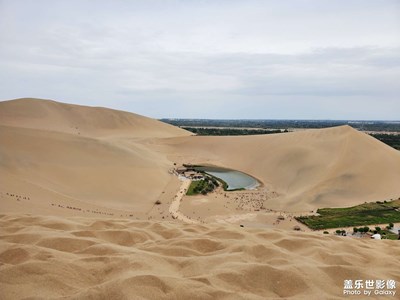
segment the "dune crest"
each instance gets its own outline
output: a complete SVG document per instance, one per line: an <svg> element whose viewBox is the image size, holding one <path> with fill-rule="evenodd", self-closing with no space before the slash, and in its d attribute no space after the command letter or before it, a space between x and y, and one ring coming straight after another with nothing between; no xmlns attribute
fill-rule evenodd
<svg viewBox="0 0 400 300"><path fill-rule="evenodd" d="M166 137L187 136L191 134L184 130L178 128L137 114L100 107L92 107L62 103L51 100L47 100L31 98L23 98L14 100L0 102L0 125L53 131L93 137L121 136L150 138L155 137Z"/></svg>

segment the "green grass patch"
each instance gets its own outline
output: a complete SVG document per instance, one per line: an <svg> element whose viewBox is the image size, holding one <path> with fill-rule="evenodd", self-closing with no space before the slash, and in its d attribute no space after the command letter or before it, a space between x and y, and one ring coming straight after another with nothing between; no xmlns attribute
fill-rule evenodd
<svg viewBox="0 0 400 300"><path fill-rule="evenodd" d="M388 230L384 229L385 230L381 230L380 233L381 234L383 238L393 240L398 240L398 234L396 234Z"/></svg>
<svg viewBox="0 0 400 300"><path fill-rule="evenodd" d="M199 180L201 181L192 181L190 185L186 194L187 195L195 195L200 194L197 191L199 186L201 186L201 182L204 180Z"/></svg>
<svg viewBox="0 0 400 300"><path fill-rule="evenodd" d="M391 201L366 203L352 207L344 208L328 208L318 209L317 212L320 216L306 216L296 217L297 220L312 229L316 230L332 228L351 227L356 226L376 224L380 224L400 222L400 199Z"/></svg>

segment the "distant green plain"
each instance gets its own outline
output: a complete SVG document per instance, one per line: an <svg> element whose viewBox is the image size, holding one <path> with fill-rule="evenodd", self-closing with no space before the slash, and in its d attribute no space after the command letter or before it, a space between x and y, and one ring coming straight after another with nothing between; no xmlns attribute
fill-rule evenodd
<svg viewBox="0 0 400 300"><path fill-rule="evenodd" d="M400 222L400 198L399 200L367 203L347 208L328 208L318 209L317 212L320 216L304 216L296 217L297 220L312 229L317 230L333 228L351 227L364 225L381 224L386 224Z"/></svg>

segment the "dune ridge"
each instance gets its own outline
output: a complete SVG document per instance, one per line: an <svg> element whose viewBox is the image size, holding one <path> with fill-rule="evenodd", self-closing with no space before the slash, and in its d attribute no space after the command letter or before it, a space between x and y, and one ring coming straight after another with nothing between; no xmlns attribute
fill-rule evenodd
<svg viewBox="0 0 400 300"><path fill-rule="evenodd" d="M9 126L27 128L47 130L94 137L120 136L139 137L149 138L150 137L167 137L186 136L191 134L184 130L137 114L100 107L92 107L63 103L51 100L47 100L31 98L22 98L13 100L3 101L0 102L0 124Z"/></svg>

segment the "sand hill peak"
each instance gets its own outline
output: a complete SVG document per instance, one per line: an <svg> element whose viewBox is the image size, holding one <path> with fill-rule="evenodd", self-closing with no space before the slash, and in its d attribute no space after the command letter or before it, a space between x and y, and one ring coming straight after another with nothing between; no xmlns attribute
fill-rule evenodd
<svg viewBox="0 0 400 300"><path fill-rule="evenodd" d="M104 136L127 135L133 137L169 137L190 135L190 133L176 127L160 122L156 120L132 113L100 107L93 107L62 103L51 100L47 100L31 98L22 98L18 99L0 102L0 125L55 131L74 134L78 134L86 136Z"/></svg>

